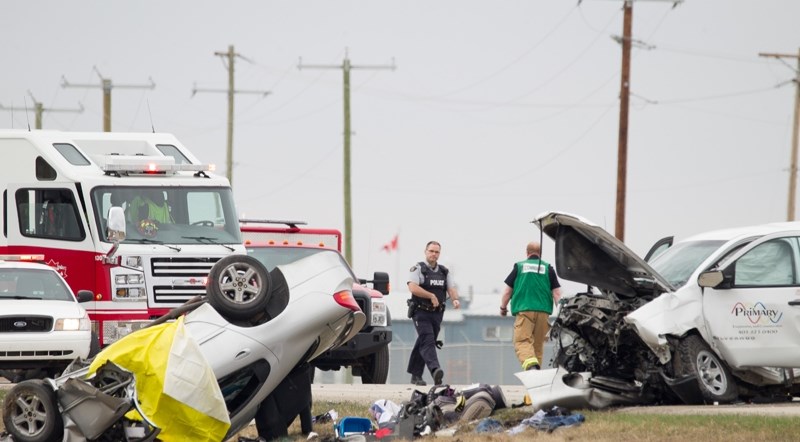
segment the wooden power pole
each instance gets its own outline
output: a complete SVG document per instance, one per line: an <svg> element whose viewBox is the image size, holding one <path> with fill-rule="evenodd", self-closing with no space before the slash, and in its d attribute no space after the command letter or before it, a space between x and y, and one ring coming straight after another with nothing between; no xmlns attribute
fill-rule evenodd
<svg viewBox="0 0 800 442"><path fill-rule="evenodd" d="M113 84L111 79L104 78L95 67L94 69L100 78L101 82L100 84L79 84L69 83L66 78L62 76L62 87L95 88L100 87L103 91L103 128L104 132L111 132L111 90L114 88L141 89L155 89L155 84L151 78L149 79L150 83L146 85L117 85Z"/></svg>
<svg viewBox="0 0 800 442"><path fill-rule="evenodd" d="M796 55L790 54L768 53L759 53L759 56L779 59L788 58L793 58L797 60L797 67L795 70L795 100L794 117L791 146L790 163L790 171L787 210L787 221L795 221L795 208L798 161L798 141L800 126L800 48Z"/></svg>
<svg viewBox="0 0 800 442"><path fill-rule="evenodd" d="M623 34L622 43L622 65L620 95L620 106L618 140L618 162L615 223L615 235L619 240L624 242L625 225L627 164L627 151L629 108L630 82L630 59L632 32L632 0L624 0Z"/></svg>
<svg viewBox="0 0 800 442"><path fill-rule="evenodd" d="M228 86L227 90L213 89L199 89L194 87L192 91L192 97L198 92L225 92L228 96L228 120L227 124L226 175L232 187L233 184L233 139L234 117L234 97L236 93L258 94L265 96L269 94L269 91L236 90L234 80L235 77L234 62L237 57L245 59L241 55L235 52L233 45L229 45L228 50L224 52L220 51L216 51L214 55L219 56L227 61L228 75Z"/></svg>
<svg viewBox="0 0 800 442"><path fill-rule="evenodd" d="M35 129L39 130L42 129L43 112L83 112L84 108L82 104L79 102L79 109L68 109L48 108L44 107L43 103L37 101L31 92L28 90L28 94L31 98L33 102L35 115ZM6 107L0 104L0 110L17 111L21 111L26 112L30 110L26 107L22 108L12 106L10 107Z"/></svg>
<svg viewBox="0 0 800 442"><path fill-rule="evenodd" d="M350 69L387 69L392 70L396 69L394 62L390 65L353 65L351 64L346 50L344 59L341 65L321 65L303 64L301 59L298 65L298 69L339 69L343 70L344 86L344 151L343 155L344 159L344 208L345 224L344 228L345 244L345 257L349 264L353 267L352 248L352 225L351 202L351 129L350 100Z"/></svg>

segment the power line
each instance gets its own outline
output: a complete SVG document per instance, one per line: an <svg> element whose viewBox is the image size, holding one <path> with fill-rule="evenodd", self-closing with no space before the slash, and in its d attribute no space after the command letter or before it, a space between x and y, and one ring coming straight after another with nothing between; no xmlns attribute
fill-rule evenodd
<svg viewBox="0 0 800 442"><path fill-rule="evenodd" d="M795 221L795 201L797 177L798 139L798 134L800 123L800 48L797 55L790 54L768 53L759 53L759 56L777 59L791 68L783 59L787 58L791 59L793 58L797 60L798 65L795 71L795 77L794 81L796 87L794 117L794 121L792 139L790 161L790 168L789 191L787 207L787 221Z"/></svg>
<svg viewBox="0 0 800 442"><path fill-rule="evenodd" d="M352 65L348 56L347 51L345 51L344 59L341 65L322 65L306 64L304 65L301 58L298 64L298 69L341 69L343 73L344 101L344 161L344 204L345 224L344 228L345 244L345 257L349 264L353 267L352 252L352 224L351 201L351 150L350 141L351 135L350 112L350 71L353 69L362 69L395 70L396 66L393 60L391 65Z"/></svg>
<svg viewBox="0 0 800 442"><path fill-rule="evenodd" d="M62 75L62 88L70 87L81 88L101 88L103 91L103 128L104 132L111 132L111 91L113 88L136 89L155 89L155 84L151 77L149 79L150 83L145 85L118 85L113 84L111 79L103 77L97 68L93 66L93 70L97 73L101 81L100 84L79 84L69 83L66 78Z"/></svg>
<svg viewBox="0 0 800 442"><path fill-rule="evenodd" d="M62 108L44 107L43 103L37 101L30 90L26 91L33 101L35 116L35 129L42 129L42 118L44 112L67 112L80 113L84 111L84 107L79 101L79 109L68 109ZM28 112L30 109L26 107L22 108L12 106L10 107L6 107L0 104L0 110L15 111L21 111Z"/></svg>
<svg viewBox="0 0 800 442"><path fill-rule="evenodd" d="M234 97L236 93L257 94L265 96L271 93L270 91L240 90L235 90L234 75L234 63L236 58L241 58L247 61L251 61L235 52L233 45L229 45L228 50L224 52L220 51L213 52L215 55L220 57L224 66L226 66L228 71L228 89L200 89L195 86L192 90L192 97L198 92L225 92L228 96L228 114L226 159L227 177L232 187L233 184L233 138L234 116ZM227 67L225 64L227 60Z"/></svg>

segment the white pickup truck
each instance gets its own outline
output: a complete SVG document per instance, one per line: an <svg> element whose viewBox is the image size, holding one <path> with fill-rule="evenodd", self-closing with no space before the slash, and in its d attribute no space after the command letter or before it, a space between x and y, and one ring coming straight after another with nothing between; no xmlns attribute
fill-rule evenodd
<svg viewBox="0 0 800 442"><path fill-rule="evenodd" d="M736 401L786 401L800 392L800 224L796 221L706 232L673 244L671 238L659 242L644 260L600 227L578 216L550 211L537 217L534 222L555 242L555 267L560 278L588 285L587 292L575 295L562 305L551 334L556 346L555 369L517 374L538 408L554 404L571 407L601 408L609 405L656 403L728 403Z"/></svg>

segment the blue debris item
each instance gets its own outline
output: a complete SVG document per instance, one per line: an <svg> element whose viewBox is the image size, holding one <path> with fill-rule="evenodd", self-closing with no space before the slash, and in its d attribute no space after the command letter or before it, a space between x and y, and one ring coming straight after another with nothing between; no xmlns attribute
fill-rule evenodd
<svg viewBox="0 0 800 442"><path fill-rule="evenodd" d="M475 429L475 433L500 433L503 429L502 423L495 419L491 418L485 418L479 422Z"/></svg>
<svg viewBox="0 0 800 442"><path fill-rule="evenodd" d="M364 435L370 433L372 429L372 423L370 419L361 417L355 417L349 416L343 418L337 423L334 426L335 433L337 438L343 438L351 435L360 434Z"/></svg>
<svg viewBox="0 0 800 442"><path fill-rule="evenodd" d="M560 427L570 427L579 425L585 421L585 416L579 413L548 415L542 409L532 417L525 419L518 425L508 430L507 433L511 435L519 434L529 427L549 433Z"/></svg>

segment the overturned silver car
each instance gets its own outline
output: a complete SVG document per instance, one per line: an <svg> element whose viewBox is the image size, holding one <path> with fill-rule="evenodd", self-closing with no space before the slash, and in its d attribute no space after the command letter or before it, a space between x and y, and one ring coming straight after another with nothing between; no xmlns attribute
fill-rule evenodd
<svg viewBox="0 0 800 442"><path fill-rule="evenodd" d="M573 295L562 305L550 334L556 345L554 369L516 374L528 390L535 407L545 407L556 404L576 408L601 408L614 405L677 403L691 404L789 400L800 391L797 367L800 367L800 329L794 325L800 321L800 223L779 223L709 232L672 244L671 238L660 241L643 260L605 230L578 216L550 211L533 220L555 243L555 264L559 277L588 285L586 292Z"/></svg>

